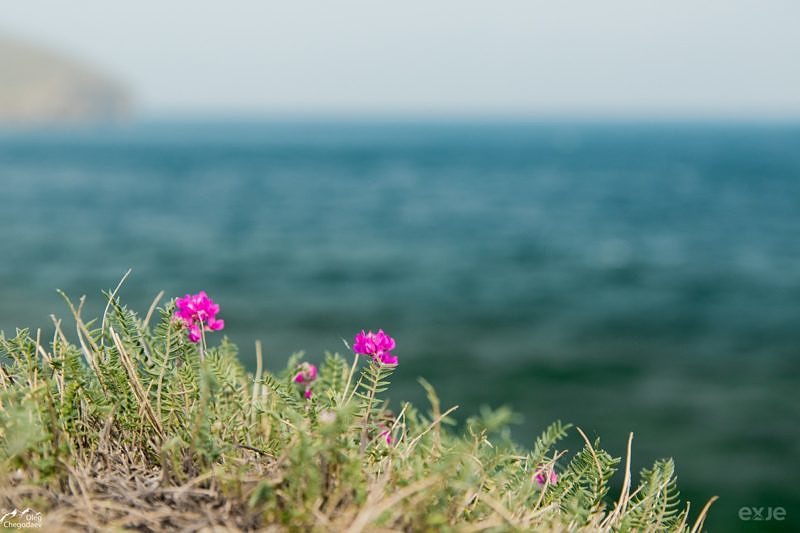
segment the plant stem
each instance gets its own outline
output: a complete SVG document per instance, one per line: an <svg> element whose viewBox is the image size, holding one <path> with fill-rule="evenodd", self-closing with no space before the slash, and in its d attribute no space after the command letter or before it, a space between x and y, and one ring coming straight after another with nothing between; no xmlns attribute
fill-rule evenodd
<svg viewBox="0 0 800 533"><path fill-rule="evenodd" d="M200 320L201 338L201 342L199 348L200 361L203 363L206 349L205 326L202 320Z"/></svg>
<svg viewBox="0 0 800 533"><path fill-rule="evenodd" d="M363 454L366 448L368 441L368 430L369 418L377 387L380 380L380 368L375 367L378 363L372 361L370 364L370 372L375 372L377 373L372 375L372 383L369 390L366 407L362 424L363 425L360 446L360 453Z"/></svg>

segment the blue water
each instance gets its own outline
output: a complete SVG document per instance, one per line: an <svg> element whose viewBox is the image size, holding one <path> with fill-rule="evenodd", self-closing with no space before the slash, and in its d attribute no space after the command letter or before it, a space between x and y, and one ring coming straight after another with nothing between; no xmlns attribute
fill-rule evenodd
<svg viewBox="0 0 800 533"><path fill-rule="evenodd" d="M708 524L711 530L778 528L800 523L800 428L800 125L714 124L250 122L143 122L120 128L0 133L0 328L8 332L19 326L48 327L50 313L66 314L54 288L89 297L89 312L101 309L100 289L112 287L128 268L134 268L122 297L143 311L161 288L171 296L205 288L221 305L227 331L251 365L254 339L264 341L269 366L279 367L290 352L303 349L316 361L325 349L340 350L357 329L382 327L397 338L401 363L391 395L394 399L424 399L416 380L421 374L436 385L445 404L459 404L464 417L483 403L512 406L525 417L514 436L526 444L549 422L558 418L574 422L621 456L629 430L634 432L634 468L666 455L677 458L680 486L697 508L713 493L722 496ZM789 523L742 523L736 516L740 506L785 506Z"/></svg>

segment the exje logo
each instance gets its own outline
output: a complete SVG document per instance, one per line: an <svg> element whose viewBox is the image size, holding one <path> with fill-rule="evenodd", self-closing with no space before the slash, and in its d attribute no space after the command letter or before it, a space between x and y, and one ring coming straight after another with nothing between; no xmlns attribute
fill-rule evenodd
<svg viewBox="0 0 800 533"><path fill-rule="evenodd" d="M783 521L786 517L786 511L784 507L740 507L738 514L741 521L769 521L773 520L778 521Z"/></svg>

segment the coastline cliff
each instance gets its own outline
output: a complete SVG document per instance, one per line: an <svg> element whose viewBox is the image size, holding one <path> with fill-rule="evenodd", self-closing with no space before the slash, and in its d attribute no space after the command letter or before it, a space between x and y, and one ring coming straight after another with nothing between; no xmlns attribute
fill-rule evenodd
<svg viewBox="0 0 800 533"><path fill-rule="evenodd" d="M0 35L0 125L13 125L100 122L116 122L128 116L131 108L131 97L124 85L93 68L65 55L14 39Z"/></svg>

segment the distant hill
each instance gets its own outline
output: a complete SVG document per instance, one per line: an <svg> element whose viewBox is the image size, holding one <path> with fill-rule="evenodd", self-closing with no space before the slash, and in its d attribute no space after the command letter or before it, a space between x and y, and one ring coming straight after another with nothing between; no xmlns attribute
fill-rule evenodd
<svg viewBox="0 0 800 533"><path fill-rule="evenodd" d="M115 121L128 116L131 100L124 86L99 72L63 55L0 35L0 125L96 122Z"/></svg>

